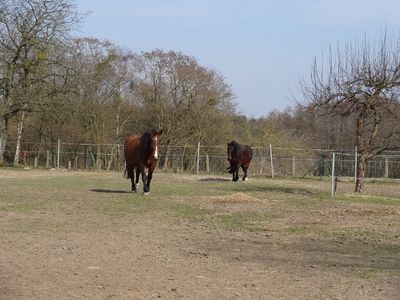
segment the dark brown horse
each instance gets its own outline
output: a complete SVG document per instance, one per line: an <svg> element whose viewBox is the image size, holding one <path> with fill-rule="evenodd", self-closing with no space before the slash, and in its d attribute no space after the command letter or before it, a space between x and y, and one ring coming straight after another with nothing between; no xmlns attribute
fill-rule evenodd
<svg viewBox="0 0 400 300"><path fill-rule="evenodd" d="M160 143L159 138L162 132L163 131L148 130L142 135L133 135L128 137L125 141L124 146L124 150L126 166L125 172L127 173L127 178L131 178L132 187L131 191L136 193L136 186L139 182L139 176L142 175L143 189L144 194L148 194L150 191L150 184L153 172L156 166L160 153ZM148 169L148 174L146 175L145 169ZM135 174L136 176L136 182L135 179Z"/></svg>
<svg viewBox="0 0 400 300"><path fill-rule="evenodd" d="M236 141L232 141L226 145L228 145L227 150L228 158L229 164L230 162L229 173L233 173L233 181L238 181L239 177L238 172L241 166L244 172L244 175L242 179L243 181L247 180L247 171L249 166L252 159L252 155L253 155L251 147L237 143Z"/></svg>

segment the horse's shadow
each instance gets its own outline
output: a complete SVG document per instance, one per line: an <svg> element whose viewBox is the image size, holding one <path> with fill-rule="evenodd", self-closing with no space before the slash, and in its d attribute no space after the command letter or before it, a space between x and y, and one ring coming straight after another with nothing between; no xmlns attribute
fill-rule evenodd
<svg viewBox="0 0 400 300"><path fill-rule="evenodd" d="M98 193L115 193L117 194L130 193L130 192L122 190L116 190L100 189L91 189L90 191Z"/></svg>
<svg viewBox="0 0 400 300"><path fill-rule="evenodd" d="M223 178L213 177L211 178L205 178L199 179L199 181L206 182L224 182L231 181L231 179Z"/></svg>

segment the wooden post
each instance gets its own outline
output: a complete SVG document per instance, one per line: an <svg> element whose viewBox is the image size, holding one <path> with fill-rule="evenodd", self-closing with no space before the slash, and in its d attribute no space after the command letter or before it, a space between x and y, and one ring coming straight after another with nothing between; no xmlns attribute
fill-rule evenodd
<svg viewBox="0 0 400 300"><path fill-rule="evenodd" d="M385 178L389 178L389 162L388 157L385 157Z"/></svg>
<svg viewBox="0 0 400 300"><path fill-rule="evenodd" d="M71 161L69 159L68 164L68 168L70 171L71 167Z"/></svg>
<svg viewBox="0 0 400 300"><path fill-rule="evenodd" d="M38 157L34 157L34 168L37 168L38 166Z"/></svg>
<svg viewBox="0 0 400 300"><path fill-rule="evenodd" d="M269 145L270 149L270 156L271 172L271 178L274 178L274 172L273 159L272 150L272 146L271 144Z"/></svg>
<svg viewBox="0 0 400 300"><path fill-rule="evenodd" d="M210 167L209 160L209 156L210 155L206 154L206 169L207 173L210 173Z"/></svg>
<svg viewBox="0 0 400 300"><path fill-rule="evenodd" d="M200 161L200 142L198 142L197 153L197 158L196 171L197 175L199 173Z"/></svg>

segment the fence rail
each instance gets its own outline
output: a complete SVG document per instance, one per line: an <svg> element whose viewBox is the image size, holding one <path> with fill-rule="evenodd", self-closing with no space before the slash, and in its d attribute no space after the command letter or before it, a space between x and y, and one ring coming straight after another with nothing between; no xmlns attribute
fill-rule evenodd
<svg viewBox="0 0 400 300"><path fill-rule="evenodd" d="M253 157L248 173L253 176L294 176L298 177L313 176L330 176L332 165L332 154L336 152L335 173L341 177L355 177L356 151L341 152L336 150L318 149L295 149L275 147L271 144L264 147L253 147ZM59 141L51 144L27 143L22 143L19 160L21 165L36 168L44 168L94 170L124 170L123 144L76 144ZM226 148L222 146L208 145L198 145L168 146L162 145L159 162L159 169L181 172L197 173L201 172L212 173L226 173L228 166ZM400 178L400 153L393 152L385 155L376 156L369 160L367 164L366 177L373 178ZM5 159L2 164L11 165L14 161L15 143L8 143L3 150Z"/></svg>

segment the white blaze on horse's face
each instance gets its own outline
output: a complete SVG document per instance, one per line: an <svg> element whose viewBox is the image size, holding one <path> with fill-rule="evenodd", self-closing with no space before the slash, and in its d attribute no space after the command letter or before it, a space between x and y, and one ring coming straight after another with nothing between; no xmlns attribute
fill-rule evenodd
<svg viewBox="0 0 400 300"><path fill-rule="evenodd" d="M154 138L155 145L154 158L157 159L158 159L159 154L158 143L158 138L156 135Z"/></svg>

